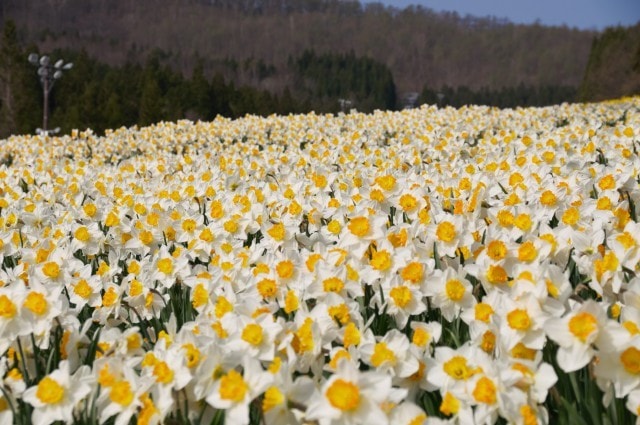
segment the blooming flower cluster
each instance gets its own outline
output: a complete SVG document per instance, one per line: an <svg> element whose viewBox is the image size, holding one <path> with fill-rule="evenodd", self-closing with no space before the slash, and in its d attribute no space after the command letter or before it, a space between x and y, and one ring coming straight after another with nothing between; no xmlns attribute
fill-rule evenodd
<svg viewBox="0 0 640 425"><path fill-rule="evenodd" d="M546 423L586 411L636 420L640 412L640 235L636 206L640 204L640 99L512 110L483 107L426 108L390 113L253 117L230 121L161 123L151 127L114 130L99 138L87 130L60 138L14 136L0 143L0 421L45 425L55 421L123 424L192 423L339 424Z"/></svg>

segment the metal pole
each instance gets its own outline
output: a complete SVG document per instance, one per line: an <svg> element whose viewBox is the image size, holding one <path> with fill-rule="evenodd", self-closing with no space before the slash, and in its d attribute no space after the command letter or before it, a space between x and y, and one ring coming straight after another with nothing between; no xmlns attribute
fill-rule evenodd
<svg viewBox="0 0 640 425"><path fill-rule="evenodd" d="M45 136L49 134L48 126L49 116L49 96L54 84L56 80L61 78L64 71L69 70L73 67L73 63L66 63L61 59L52 64L49 56L45 55L41 57L35 53L30 53L27 60L33 65L38 67L38 73L43 89L43 128L35 130L38 132L42 132ZM51 131L51 134L56 134L60 129L56 128Z"/></svg>
<svg viewBox="0 0 640 425"><path fill-rule="evenodd" d="M43 100L44 103L43 108L43 130L46 132L48 128L49 102L48 100L49 94L49 80L48 75L43 78L43 95L44 93Z"/></svg>

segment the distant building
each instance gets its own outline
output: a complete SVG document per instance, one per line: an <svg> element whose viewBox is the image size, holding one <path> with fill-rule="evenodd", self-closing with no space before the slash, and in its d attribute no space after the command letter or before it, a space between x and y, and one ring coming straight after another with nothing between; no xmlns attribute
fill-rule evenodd
<svg viewBox="0 0 640 425"><path fill-rule="evenodd" d="M419 92L410 92L403 94L401 97L401 104L403 109L410 109L414 108L418 106L417 104L419 96Z"/></svg>

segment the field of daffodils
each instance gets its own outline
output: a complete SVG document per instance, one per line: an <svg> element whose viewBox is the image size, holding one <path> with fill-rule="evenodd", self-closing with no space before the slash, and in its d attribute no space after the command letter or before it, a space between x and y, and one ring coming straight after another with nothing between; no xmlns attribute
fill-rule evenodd
<svg viewBox="0 0 640 425"><path fill-rule="evenodd" d="M102 138L84 130L65 137L14 136L0 143L0 423L157 424L546 424L640 424L640 223L640 97L611 102L522 109L424 107L400 112L248 117L233 121L161 123L150 127L112 130Z"/></svg>

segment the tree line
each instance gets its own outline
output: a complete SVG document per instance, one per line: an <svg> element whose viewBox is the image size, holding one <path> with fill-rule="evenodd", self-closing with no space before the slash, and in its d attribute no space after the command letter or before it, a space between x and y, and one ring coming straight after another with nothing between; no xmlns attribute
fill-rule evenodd
<svg viewBox="0 0 640 425"><path fill-rule="evenodd" d="M20 29L20 39L26 43L37 43L43 51L66 48L81 49L111 66L122 66L129 62L143 64L156 48L168 54L167 65L189 76L198 62L202 61L206 77L211 78L219 72L227 81L280 93L286 87L294 87L296 74L289 71L289 58L297 59L308 49L320 54L353 54L357 57L367 57L385 65L391 71L398 93L420 92L426 82L433 88L466 86L471 89L513 87L523 84L529 86L560 85L579 86L587 63L592 40L597 33L573 28L515 24L496 18L480 18L436 11L418 5L401 9L372 3L338 0L63 0L1 0L3 20L13 19ZM266 75L244 67L246 61L261 62L277 70Z"/></svg>
<svg viewBox="0 0 640 425"><path fill-rule="evenodd" d="M466 105L484 105L505 108L513 108L521 106L544 106L577 101L577 88L569 86L557 86L547 85L539 87L522 84L512 87L506 87L495 89L484 87L478 90L473 90L466 86L454 87L445 86L437 90L426 86L421 93L418 102L446 106L460 107Z"/></svg>
<svg viewBox="0 0 640 425"><path fill-rule="evenodd" d="M237 83L218 73L208 78L202 59L197 62L190 75L186 76L170 67L171 55L158 49L150 53L145 63L128 62L118 67L101 62L83 51L55 50L51 55L53 60L60 58L75 65L55 85L50 97L50 125L60 127L63 134L75 129L90 128L100 134L106 129L137 125L142 126L165 120L212 120L218 115L235 118L250 114L264 115L297 113L313 111L320 113L354 109L368 113L376 109L393 110L404 106L398 99L393 75L387 66L371 58L358 56L354 53L319 53L306 49L298 58L289 57L286 71L295 83L279 91L271 91ZM28 53L39 50L34 45L24 48L20 45L15 24L9 21L4 28L0 48L0 137L18 133L31 133L42 124L42 92L34 67L27 62ZM543 105L575 100L575 89L568 87L535 87L522 85L514 87L473 90L464 86L456 88L445 86L436 91L425 85L417 102L444 105L484 104L502 107ZM279 70L261 60L246 60L241 63L229 59L229 66L243 69L261 79L266 79Z"/></svg>
<svg viewBox="0 0 640 425"><path fill-rule="evenodd" d="M297 90L286 88L280 92L273 92L246 85L238 85L219 74L207 78L202 60L197 63L190 75L186 76L167 65L171 55L158 50L150 53L144 65L132 62L119 66L110 66L91 57L84 51L58 50L51 53L52 60L60 58L75 65L56 82L50 97L51 113L49 122L66 133L75 128L80 129L90 128L99 133L110 128L138 125L143 126L166 120L174 121L185 118L193 120L212 120L218 115L235 118L248 114L269 115L274 113L285 114L311 111L324 112L336 112L342 109L341 99L348 99L353 107L363 111L395 108L395 88L391 74L386 66L371 59L350 54L318 54L308 50L299 58L290 58L290 72L294 74ZM37 47L23 48L19 45L16 26L11 21L4 26L0 49L0 138L17 133L31 133L41 125L42 109L42 94L35 68L26 61L28 53L37 51ZM266 78L274 69L261 61L245 61L241 66L249 68Z"/></svg>

